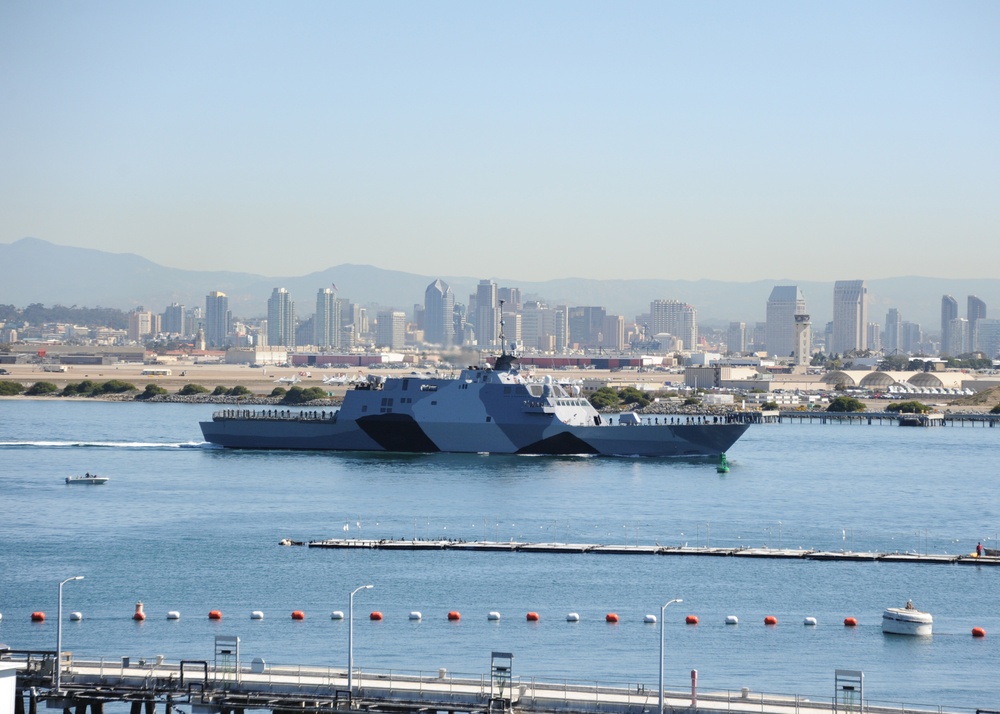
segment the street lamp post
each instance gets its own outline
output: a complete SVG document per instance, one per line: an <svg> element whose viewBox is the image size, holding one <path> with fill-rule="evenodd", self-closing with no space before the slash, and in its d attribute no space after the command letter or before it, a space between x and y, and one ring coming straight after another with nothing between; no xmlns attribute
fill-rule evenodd
<svg viewBox="0 0 1000 714"><path fill-rule="evenodd" d="M357 588L350 593L349 600L349 626L348 649L348 692L349 698L353 699L352 677L353 667L353 603L354 595L359 591L373 588L373 584L368 584Z"/></svg>
<svg viewBox="0 0 1000 714"><path fill-rule="evenodd" d="M668 606L674 603L682 603L683 599L672 599L660 608L660 638L659 661L659 714L663 714L664 708L664 621L665 611Z"/></svg>
<svg viewBox="0 0 1000 714"><path fill-rule="evenodd" d="M58 588L57 627L57 654L55 666L55 677L54 688L57 695L60 691L62 662L61 658L62 646L62 596L63 586L70 581L84 580L84 576L75 576L66 579L60 582Z"/></svg>

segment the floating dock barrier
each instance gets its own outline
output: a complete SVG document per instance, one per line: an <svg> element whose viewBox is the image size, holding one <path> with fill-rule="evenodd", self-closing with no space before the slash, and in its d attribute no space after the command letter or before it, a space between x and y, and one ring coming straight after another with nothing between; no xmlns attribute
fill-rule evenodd
<svg viewBox="0 0 1000 714"><path fill-rule="evenodd" d="M567 622L579 622L580 618L579 613L572 612L567 614L566 619Z"/></svg>
<svg viewBox="0 0 1000 714"><path fill-rule="evenodd" d="M166 617L167 620L179 620L181 617L180 611L172 610L167 612Z"/></svg>
<svg viewBox="0 0 1000 714"><path fill-rule="evenodd" d="M45 619L45 613L41 611L36 611L31 614L30 618L32 622L43 622Z"/></svg>
<svg viewBox="0 0 1000 714"><path fill-rule="evenodd" d="M132 617L133 621L144 621L146 618L143 607L142 601L138 601L135 607L135 611Z"/></svg>
<svg viewBox="0 0 1000 714"><path fill-rule="evenodd" d="M847 617L844 621L844 627L856 627L858 624L857 619L853 617Z"/></svg>
<svg viewBox="0 0 1000 714"><path fill-rule="evenodd" d="M82 621L83 617L82 613L78 611L75 611L70 614L70 621Z"/></svg>
<svg viewBox="0 0 1000 714"><path fill-rule="evenodd" d="M372 611L369 616L370 620L375 621L383 621L383 616L382 612L378 611Z"/></svg>
<svg viewBox="0 0 1000 714"><path fill-rule="evenodd" d="M700 622L696 615L687 615L685 619L685 623L689 625L696 625Z"/></svg>
<svg viewBox="0 0 1000 714"><path fill-rule="evenodd" d="M739 621L738 617L734 615L728 615L725 620L725 624L730 625L738 625Z"/></svg>
<svg viewBox="0 0 1000 714"><path fill-rule="evenodd" d="M449 611L447 618L450 621L458 621L462 618L458 611Z"/></svg>
<svg viewBox="0 0 1000 714"><path fill-rule="evenodd" d="M338 610L331 612L331 620L344 620L344 613Z"/></svg>
<svg viewBox="0 0 1000 714"><path fill-rule="evenodd" d="M652 614L647 614L644 618L644 623L651 624L657 624L657 616Z"/></svg>
<svg viewBox="0 0 1000 714"><path fill-rule="evenodd" d="M409 614L409 620L414 621L418 621L422 620L422 613L418 611L411 611Z"/></svg>
<svg viewBox="0 0 1000 714"><path fill-rule="evenodd" d="M533 612L528 612L526 616L526 620L530 622L535 622L539 621L539 613L531 611Z"/></svg>
<svg viewBox="0 0 1000 714"><path fill-rule="evenodd" d="M616 624L619 622L619 616L615 613L608 613L605 618L606 622Z"/></svg>
<svg viewBox="0 0 1000 714"><path fill-rule="evenodd" d="M769 616L764 617L764 625L774 626L778 624L778 619L774 616Z"/></svg>
<svg viewBox="0 0 1000 714"><path fill-rule="evenodd" d="M809 616L804 618L803 625L815 627L818 623L816 617ZM765 620L765 624L777 624L775 623L768 623L766 618Z"/></svg>
<svg viewBox="0 0 1000 714"><path fill-rule="evenodd" d="M208 618L211 620L222 620L222 612L218 610L211 610L208 614Z"/></svg>
<svg viewBox="0 0 1000 714"><path fill-rule="evenodd" d="M986 635L985 629L981 627L974 627L972 630L972 636L975 638L984 638Z"/></svg>
<svg viewBox="0 0 1000 714"><path fill-rule="evenodd" d="M264 612L259 610L251 611L250 618L252 620L264 620Z"/></svg>
<svg viewBox="0 0 1000 714"><path fill-rule="evenodd" d="M305 619L305 613L300 610L296 610L291 613L291 619L294 620L300 620L300 621Z"/></svg>
<svg viewBox="0 0 1000 714"><path fill-rule="evenodd" d="M487 616L487 619L491 621L499 621L501 618L500 612L496 611L490 611Z"/></svg>

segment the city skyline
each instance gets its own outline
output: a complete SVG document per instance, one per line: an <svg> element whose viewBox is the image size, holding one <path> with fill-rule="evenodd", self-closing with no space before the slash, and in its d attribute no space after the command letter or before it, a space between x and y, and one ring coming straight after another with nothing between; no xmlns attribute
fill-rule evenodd
<svg viewBox="0 0 1000 714"><path fill-rule="evenodd" d="M0 6L0 78L7 100L0 122L0 241L30 236L74 246L147 255L161 264L190 269L295 274L336 261L443 276L488 273L528 281L569 277L827 281L851 274L862 260L869 280L891 275L982 277L998 262L1000 118L994 79L1000 66L1000 5L984 1L775 4L635 2L626 6L561 2L496 6L455 3L379 8L308 0L294 6L182 0L169 5L41 3L13 0ZM941 260L940 251L961 247L954 260Z"/></svg>

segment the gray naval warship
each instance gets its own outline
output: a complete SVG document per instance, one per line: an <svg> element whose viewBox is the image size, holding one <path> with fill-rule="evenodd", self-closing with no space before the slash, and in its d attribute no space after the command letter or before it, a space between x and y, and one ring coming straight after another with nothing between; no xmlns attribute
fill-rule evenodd
<svg viewBox="0 0 1000 714"><path fill-rule="evenodd" d="M212 420L200 423L205 440L226 448L363 451L424 453L439 452L547 455L603 455L657 457L717 457L731 447L750 426L737 416L673 417L678 423L667 423L670 417L656 416L655 423L603 416L584 398L546 377L540 381L526 378L515 366L516 358L504 349L491 367L463 369L457 378L413 377L372 378L348 391L339 410L228 409L214 413Z"/></svg>

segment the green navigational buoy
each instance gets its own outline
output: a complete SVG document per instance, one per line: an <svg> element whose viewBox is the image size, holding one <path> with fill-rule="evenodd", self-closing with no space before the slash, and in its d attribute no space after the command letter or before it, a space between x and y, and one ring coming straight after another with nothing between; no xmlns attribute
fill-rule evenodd
<svg viewBox="0 0 1000 714"><path fill-rule="evenodd" d="M717 473L728 473L730 470L726 454L724 452L720 454L719 461L717 468Z"/></svg>

